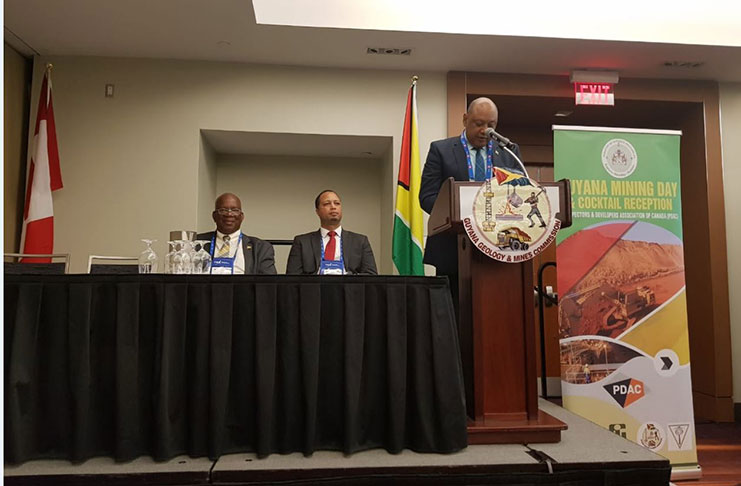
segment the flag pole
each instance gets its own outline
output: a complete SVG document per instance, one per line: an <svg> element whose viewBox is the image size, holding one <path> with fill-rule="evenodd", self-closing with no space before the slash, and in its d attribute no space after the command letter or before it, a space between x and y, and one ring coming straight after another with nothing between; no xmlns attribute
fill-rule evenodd
<svg viewBox="0 0 741 486"><path fill-rule="evenodd" d="M51 91L51 73L53 68L53 64L51 63L47 63L45 67L45 73L47 81L47 106L50 101L51 97L50 95Z"/></svg>

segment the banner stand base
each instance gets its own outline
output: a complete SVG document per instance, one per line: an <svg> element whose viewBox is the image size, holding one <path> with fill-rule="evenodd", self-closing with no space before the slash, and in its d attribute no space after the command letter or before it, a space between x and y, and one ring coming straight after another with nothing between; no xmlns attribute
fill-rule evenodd
<svg viewBox="0 0 741 486"><path fill-rule="evenodd" d="M698 465L694 466L688 466L672 467L671 476L671 481L680 480L685 480L700 479L702 476L702 468Z"/></svg>

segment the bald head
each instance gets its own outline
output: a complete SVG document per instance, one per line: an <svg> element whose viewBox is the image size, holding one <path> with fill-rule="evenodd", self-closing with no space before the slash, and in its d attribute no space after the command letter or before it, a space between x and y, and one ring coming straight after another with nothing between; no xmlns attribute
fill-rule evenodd
<svg viewBox="0 0 741 486"><path fill-rule="evenodd" d="M468 105L467 112L470 115L474 109L480 106L485 106L497 110L495 103L490 99L486 97L480 97L475 99Z"/></svg>
<svg viewBox="0 0 741 486"><path fill-rule="evenodd" d="M491 99L484 97L480 97L475 99L469 104L467 112L463 115L463 122L468 140L474 147L479 148L486 146L488 139L485 132L487 128L491 127L495 129L498 121L498 109Z"/></svg>
<svg viewBox="0 0 741 486"><path fill-rule="evenodd" d="M236 207L241 208L241 201L235 194L231 193L224 193L217 198L215 202L215 209L219 209L221 207L225 207L222 205L226 202L232 203L236 201Z"/></svg>

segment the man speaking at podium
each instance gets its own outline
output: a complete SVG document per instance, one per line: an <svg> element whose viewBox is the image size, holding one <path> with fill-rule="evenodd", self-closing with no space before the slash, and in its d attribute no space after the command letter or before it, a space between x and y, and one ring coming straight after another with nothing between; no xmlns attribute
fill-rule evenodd
<svg viewBox="0 0 741 486"><path fill-rule="evenodd" d="M433 142L431 144L421 178L419 198L422 209L430 215L441 186L446 179L452 177L457 181L484 181L492 177L494 167L504 168L518 173L523 173L515 158L492 141L485 131L489 128L495 129L498 121L498 109L490 98L481 97L472 101L463 117L464 130L461 135ZM444 234L427 237L423 263L435 265L438 275L448 275L456 307L458 291L457 284L458 269L457 254L457 236ZM511 143L510 149L520 158L519 146Z"/></svg>

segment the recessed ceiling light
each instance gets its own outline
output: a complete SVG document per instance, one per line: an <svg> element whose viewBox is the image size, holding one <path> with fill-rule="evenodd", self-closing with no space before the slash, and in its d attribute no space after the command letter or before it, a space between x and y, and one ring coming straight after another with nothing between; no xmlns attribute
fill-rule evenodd
<svg viewBox="0 0 741 486"><path fill-rule="evenodd" d="M703 66L706 62L698 61L667 61L662 64L666 67L677 68L697 68Z"/></svg>
<svg viewBox="0 0 741 486"><path fill-rule="evenodd" d="M554 116L559 117L567 117L574 113L572 112L574 111L566 110L558 110L554 115Z"/></svg>
<svg viewBox="0 0 741 486"><path fill-rule="evenodd" d="M392 55L411 55L413 49L409 48L400 48L378 47L368 47L366 53L369 54Z"/></svg>

